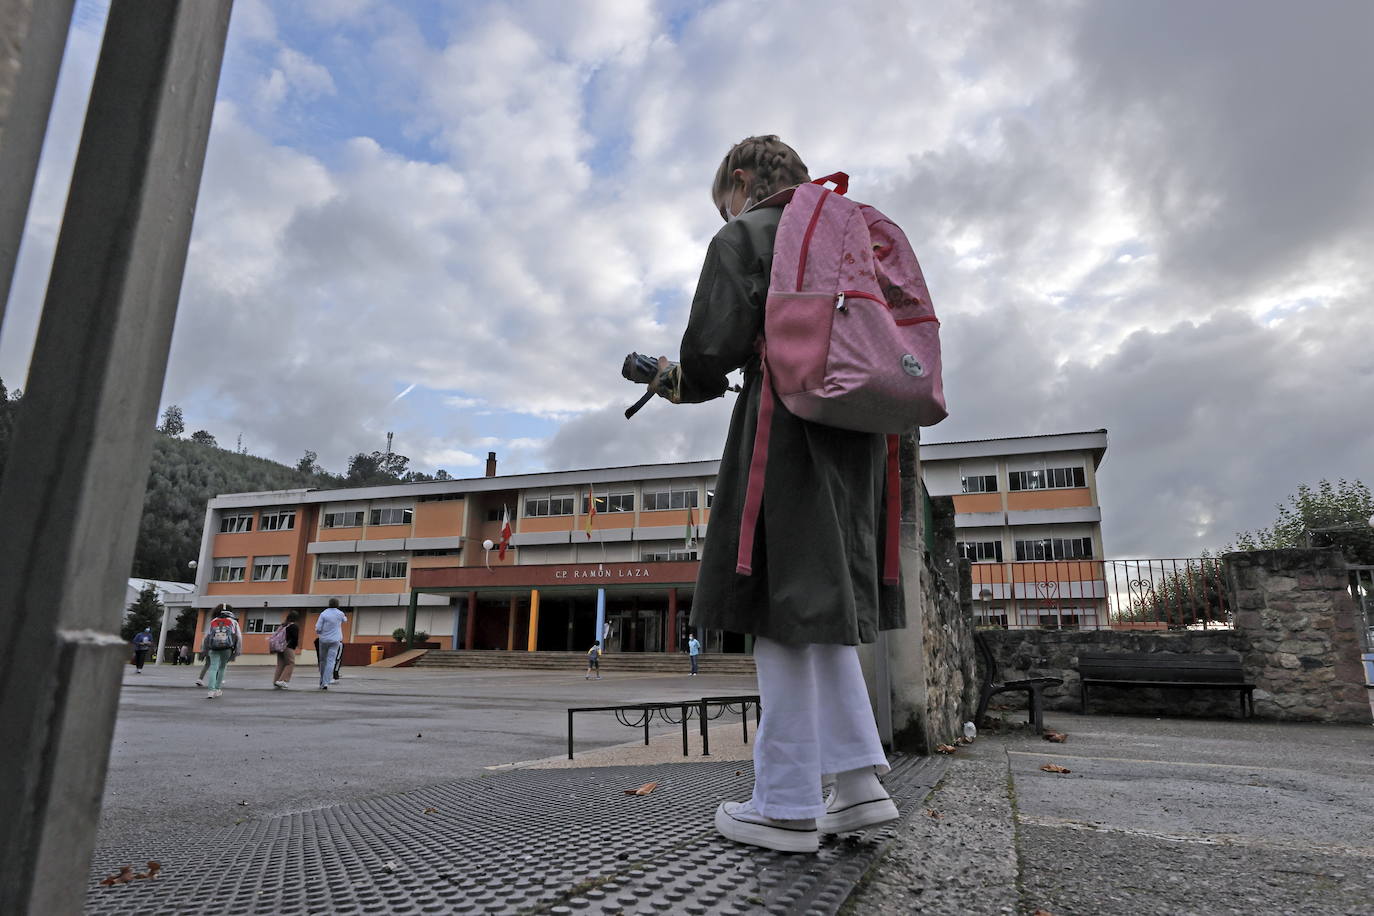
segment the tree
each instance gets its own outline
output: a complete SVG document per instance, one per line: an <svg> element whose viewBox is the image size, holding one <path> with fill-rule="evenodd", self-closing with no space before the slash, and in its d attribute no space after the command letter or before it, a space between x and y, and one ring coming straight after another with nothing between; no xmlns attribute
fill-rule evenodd
<svg viewBox="0 0 1374 916"><path fill-rule="evenodd" d="M388 452L374 451L370 453L357 453L350 460L345 477L345 484L352 485L383 484L400 482L407 472L408 456Z"/></svg>
<svg viewBox="0 0 1374 916"><path fill-rule="evenodd" d="M190 440L202 445L213 447L217 447L217 442L214 436L206 430L199 430L191 434Z"/></svg>
<svg viewBox="0 0 1374 916"><path fill-rule="evenodd" d="M185 432L185 427L182 410L178 405L172 404L164 410L161 424L157 430L164 435L174 438L180 437Z"/></svg>
<svg viewBox="0 0 1374 916"><path fill-rule="evenodd" d="M304 474L320 474L323 470L317 462L318 455L315 451L307 449L301 459L298 460L296 467L298 471Z"/></svg>
<svg viewBox="0 0 1374 916"><path fill-rule="evenodd" d="M134 635L146 628L152 628L154 641L159 634L165 607L160 600L155 586L149 583L141 590L137 599L128 606L124 623L121 628L121 638L127 641L132 639Z"/></svg>
<svg viewBox="0 0 1374 916"><path fill-rule="evenodd" d="M198 611L193 607L187 607L178 614L175 624L168 632L167 645L192 645L194 638Z"/></svg>
<svg viewBox="0 0 1374 916"><path fill-rule="evenodd" d="M1161 561L1157 571L1152 562L1143 570L1137 569L1137 578L1128 583L1130 605L1115 615L1115 619L1122 622L1140 622L1163 623L1170 629L1185 629L1195 624L1224 623L1231 619L1231 605L1223 566L1220 560L1204 551L1202 558L1166 572Z"/></svg>
<svg viewBox="0 0 1374 916"><path fill-rule="evenodd" d="M1314 488L1304 484L1288 497L1288 504L1277 504L1278 516L1271 527L1237 533L1234 544L1227 546L1226 550L1248 550L1311 547L1337 547L1349 564L1374 565L1374 529L1368 524L1374 513L1374 494L1359 479L1352 482L1340 479L1335 485L1324 479Z"/></svg>

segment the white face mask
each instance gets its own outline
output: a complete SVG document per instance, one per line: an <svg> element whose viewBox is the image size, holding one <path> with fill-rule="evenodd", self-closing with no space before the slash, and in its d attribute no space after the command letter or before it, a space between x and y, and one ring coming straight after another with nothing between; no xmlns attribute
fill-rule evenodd
<svg viewBox="0 0 1374 916"><path fill-rule="evenodd" d="M752 196L747 196L738 212L731 212L729 208L729 201L727 200L723 207L726 222L729 223L736 220L753 205Z"/></svg>

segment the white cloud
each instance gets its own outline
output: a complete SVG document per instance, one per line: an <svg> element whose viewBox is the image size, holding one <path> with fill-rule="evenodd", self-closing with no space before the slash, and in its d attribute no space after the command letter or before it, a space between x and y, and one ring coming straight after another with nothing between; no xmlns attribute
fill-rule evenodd
<svg viewBox="0 0 1374 916"><path fill-rule="evenodd" d="M922 260L942 320L951 415L927 440L1108 427L1112 440L1101 478L1110 550L1185 554L1258 524L1295 485L1322 475L1370 478L1368 440L1350 420L1351 405L1369 402L1373 270L1365 254L1374 238L1374 122L1356 116L1374 65L1358 44L1371 13L1333 4L1311 12L1269 2L1237 24L1225 4L1149 7L1026 2L1013 7L857 1L843 17L821 2L796 3L786 19L759 15L755 2L474 3L416 11L358 0L318 0L304 9L239 0L225 92L217 112L166 392L196 426L291 461L310 447L332 468L394 431L420 471L499 451L503 471L715 457L733 400L677 409L656 401L628 423L620 413L639 393L618 376L626 351L675 354L706 242L720 224L706 197L711 174L729 144L752 132L781 132L818 174L842 168L853 175L852 191L902 223ZM31 326L62 203L60 170L46 162L0 365L8 378L24 363L11 328ZM67 91L52 130L74 145L80 110ZM816 22L832 46L864 49L865 65L816 52ZM74 50L88 72L94 45ZM1265 48L1286 48L1281 68ZM405 384L420 389L388 405Z"/></svg>

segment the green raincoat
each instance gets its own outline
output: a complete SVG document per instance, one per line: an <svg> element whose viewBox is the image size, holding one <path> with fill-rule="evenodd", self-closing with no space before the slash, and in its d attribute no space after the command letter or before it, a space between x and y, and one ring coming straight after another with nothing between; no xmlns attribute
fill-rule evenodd
<svg viewBox="0 0 1374 916"><path fill-rule="evenodd" d="M735 573L740 524L757 423L762 381L754 343L762 331L774 240L782 210L773 207L750 210L720 230L710 243L680 349L682 402L701 402L724 395L729 371L744 367L743 389L734 408L720 465L690 618L691 626L747 633L791 644L818 643L855 645L874 641L879 630L905 627L901 586L881 585L886 447L883 436L848 431L799 419L778 402L774 409L762 509L756 534L751 577Z"/></svg>

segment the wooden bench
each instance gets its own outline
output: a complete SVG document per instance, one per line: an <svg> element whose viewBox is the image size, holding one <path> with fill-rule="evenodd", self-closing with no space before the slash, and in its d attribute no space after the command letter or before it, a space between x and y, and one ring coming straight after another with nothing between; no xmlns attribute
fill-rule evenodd
<svg viewBox="0 0 1374 916"><path fill-rule="evenodd" d="M1253 716L1253 684L1246 682L1241 658L1235 654L1184 655L1169 653L1085 653L1079 655L1077 669L1081 679L1080 689L1081 713L1087 713L1089 687L1107 686L1122 688L1203 689L1232 690L1239 692L1242 717Z"/></svg>
<svg viewBox="0 0 1374 916"><path fill-rule="evenodd" d="M1025 692L1027 696L1028 710L1028 724L1032 725L1036 734L1043 734L1043 704L1042 693L1048 687L1062 685L1063 679L1056 677L1045 676L1001 682L996 681L1000 668L990 646L982 633L975 633L975 645L982 661L983 673L979 702L975 720L978 725L982 725L991 697L1003 693Z"/></svg>

